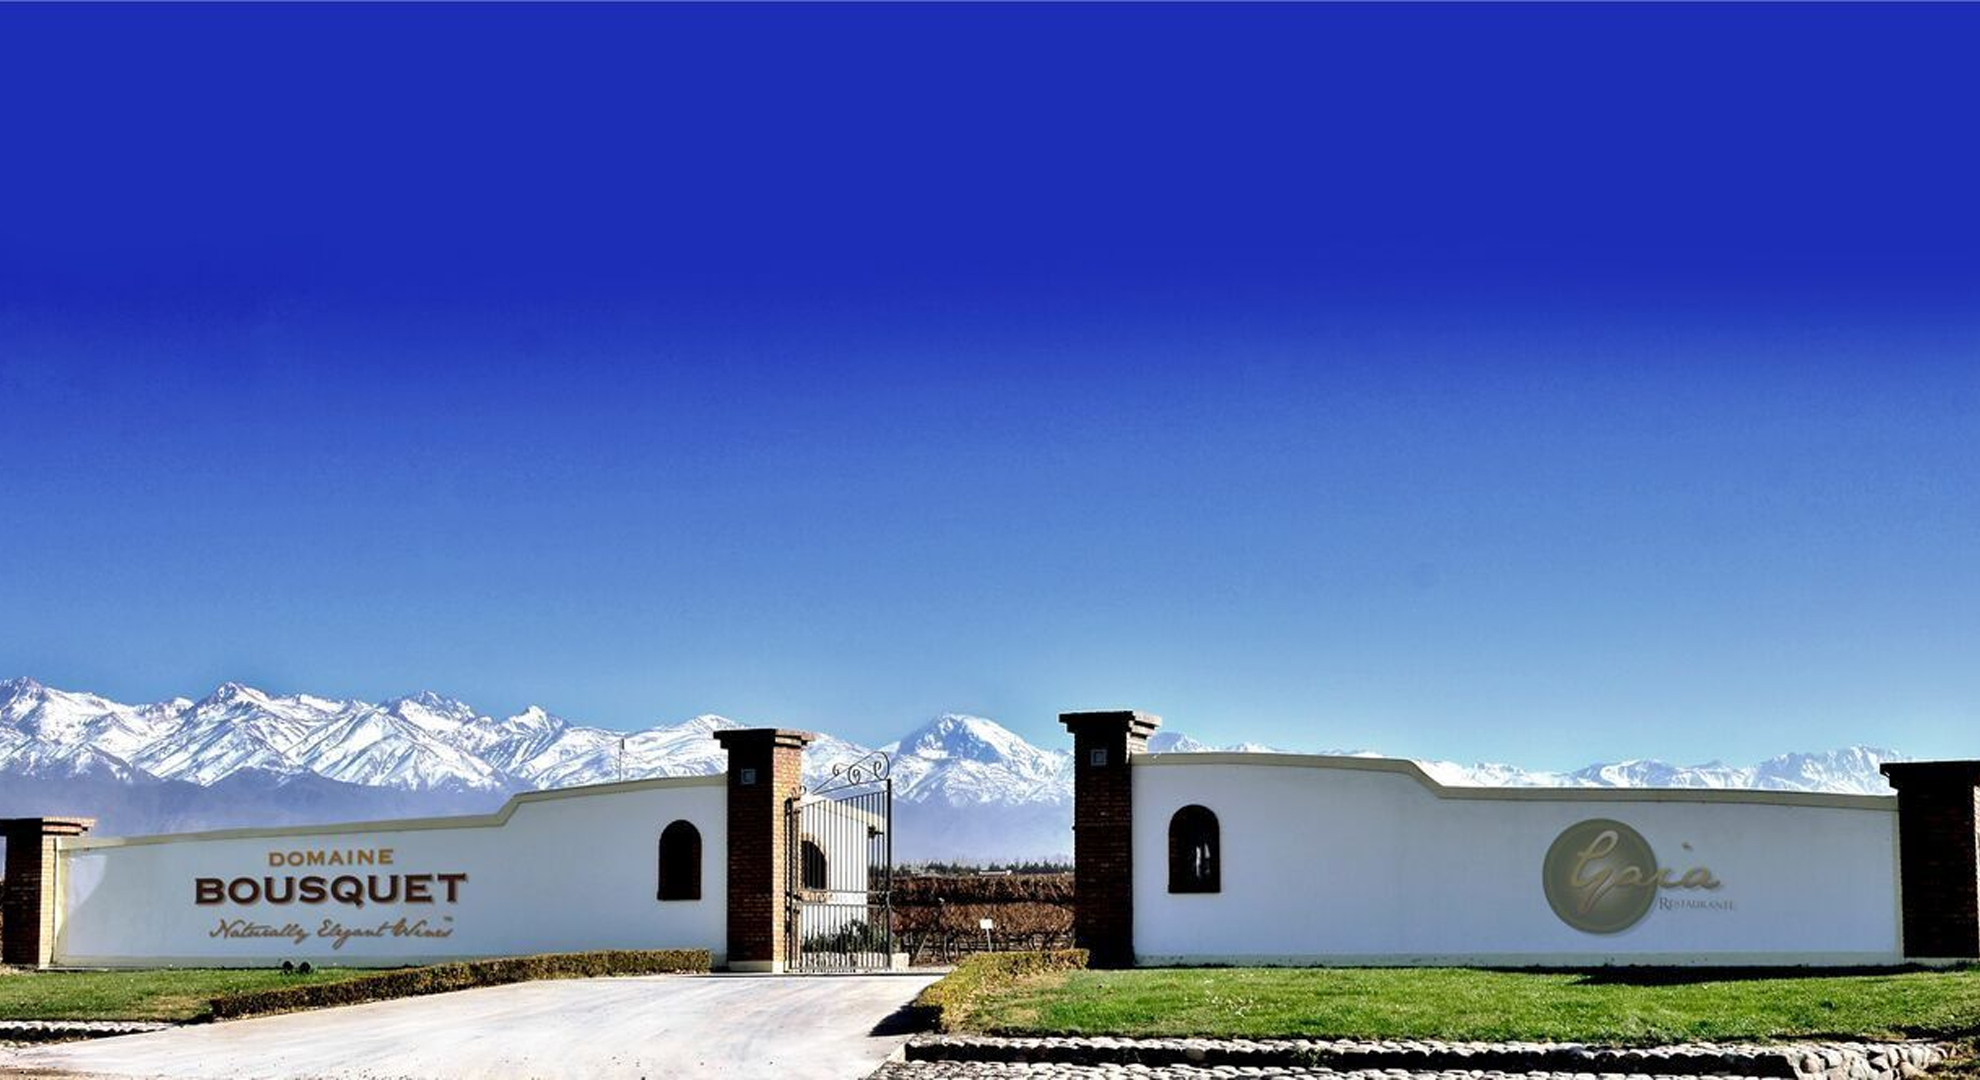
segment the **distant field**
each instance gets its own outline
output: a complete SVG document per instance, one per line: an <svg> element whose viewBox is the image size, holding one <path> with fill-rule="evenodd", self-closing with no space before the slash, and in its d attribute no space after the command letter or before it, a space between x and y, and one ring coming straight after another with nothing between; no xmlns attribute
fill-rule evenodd
<svg viewBox="0 0 1980 1080"><path fill-rule="evenodd" d="M323 968L306 975L286 975L275 969L186 969L85 972L51 972L13 971L0 975L0 1020L100 1019L178 1021L205 1019L211 998L222 995L281 987L337 982L375 972L364 969Z"/></svg>
<svg viewBox="0 0 1980 1080"><path fill-rule="evenodd" d="M1980 1034L1980 969L1821 975L1702 971L1545 973L1451 969L1308 969L1236 968L1057 972L1014 980L985 980L961 1012L970 1030L1001 1033L1169 1036L1419 1038L1466 1040L1553 1040L1632 1045L1689 1040L1770 1040L1823 1035L1881 1038L1914 1036L1967 1037Z"/></svg>

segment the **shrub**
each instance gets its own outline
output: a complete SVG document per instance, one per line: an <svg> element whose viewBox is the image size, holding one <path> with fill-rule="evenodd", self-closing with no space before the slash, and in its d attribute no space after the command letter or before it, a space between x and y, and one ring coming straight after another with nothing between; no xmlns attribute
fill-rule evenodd
<svg viewBox="0 0 1980 1080"><path fill-rule="evenodd" d="M707 950L618 950L529 956L460 962L388 971L338 982L285 987L221 996L211 1002L211 1016L216 1019L229 1019L258 1014L343 1005L544 979L699 972L709 971L712 960Z"/></svg>
<svg viewBox="0 0 1980 1080"><path fill-rule="evenodd" d="M852 920L833 930L816 932L803 938L802 950L809 952L837 952L850 953L891 951L891 943L881 927L872 925L863 920Z"/></svg>
<svg viewBox="0 0 1980 1080"><path fill-rule="evenodd" d="M917 1020L927 1027L940 1031L954 1031L966 1016L976 997L989 988L1005 985L1016 979L1045 973L1083 969L1088 964L1088 951L1083 949L976 954L963 959L949 975L924 989L909 1006Z"/></svg>

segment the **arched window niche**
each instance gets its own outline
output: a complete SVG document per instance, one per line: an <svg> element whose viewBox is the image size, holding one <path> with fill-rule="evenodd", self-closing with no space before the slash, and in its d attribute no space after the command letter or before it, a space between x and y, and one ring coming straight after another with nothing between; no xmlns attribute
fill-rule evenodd
<svg viewBox="0 0 1980 1080"><path fill-rule="evenodd" d="M808 890L825 890L828 886L828 867L825 852L821 845L811 838L807 837L802 840L801 849L801 887Z"/></svg>
<svg viewBox="0 0 1980 1080"><path fill-rule="evenodd" d="M1171 818L1168 831L1169 893L1217 893L1221 891L1221 849L1218 820L1214 812L1201 805L1188 805L1178 810Z"/></svg>
<svg viewBox="0 0 1980 1080"><path fill-rule="evenodd" d="M702 841L698 829L687 820L675 820L661 832L658 849L658 885L657 898L662 901L701 900Z"/></svg>

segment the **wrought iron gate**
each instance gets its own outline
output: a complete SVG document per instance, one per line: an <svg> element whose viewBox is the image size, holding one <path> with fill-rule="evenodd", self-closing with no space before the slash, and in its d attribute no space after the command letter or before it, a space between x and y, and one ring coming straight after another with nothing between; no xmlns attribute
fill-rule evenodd
<svg viewBox="0 0 1980 1080"><path fill-rule="evenodd" d="M789 971L887 970L896 963L892 902L892 786L887 755L878 752L857 762L835 765L829 778L815 792L802 790L786 804L786 947Z"/></svg>

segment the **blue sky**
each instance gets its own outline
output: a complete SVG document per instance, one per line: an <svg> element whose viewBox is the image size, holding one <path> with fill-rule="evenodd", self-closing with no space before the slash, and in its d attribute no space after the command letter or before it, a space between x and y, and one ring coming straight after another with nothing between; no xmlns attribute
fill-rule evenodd
<svg viewBox="0 0 1980 1080"><path fill-rule="evenodd" d="M1060 709L1134 705L1203 737L1561 766L1634 754L1702 761L1869 741L1920 755L1980 755L1980 154L1970 136L1980 9L1968 7L879 7L8 8L0 12L0 197L0 672L147 701L237 679L276 690L379 697L431 686L500 712L538 701L574 718L629 728L708 711L883 740L942 709L981 712L1052 745Z"/></svg>

